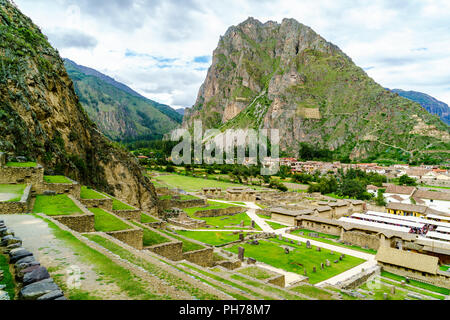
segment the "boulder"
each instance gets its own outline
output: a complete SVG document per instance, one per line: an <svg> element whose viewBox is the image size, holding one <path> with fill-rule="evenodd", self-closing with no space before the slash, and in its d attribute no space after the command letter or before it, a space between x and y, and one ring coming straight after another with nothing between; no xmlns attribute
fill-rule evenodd
<svg viewBox="0 0 450 320"><path fill-rule="evenodd" d="M27 162L27 158L23 156L17 156L16 159L17 162L21 162L22 163Z"/></svg>
<svg viewBox="0 0 450 320"><path fill-rule="evenodd" d="M10 253L10 262L11 264L15 263L23 258L31 256L33 256L33 254L27 250L22 248L17 248L19 249L13 249ZM14 251L17 250L19 251Z"/></svg>
<svg viewBox="0 0 450 320"><path fill-rule="evenodd" d="M56 195L56 192L52 190L46 190L42 193L45 195Z"/></svg>
<svg viewBox="0 0 450 320"><path fill-rule="evenodd" d="M17 243L18 243L22 244L22 240L19 238L15 237L12 235L7 235L2 238L1 246L5 247L12 244Z"/></svg>
<svg viewBox="0 0 450 320"><path fill-rule="evenodd" d="M60 290L55 290L53 291L52 291L39 297L37 300L54 300L56 299L64 296L63 292Z"/></svg>
<svg viewBox="0 0 450 320"><path fill-rule="evenodd" d="M55 284L51 278L43 280L30 284L22 288L19 294L20 297L25 300L35 300L44 295L53 291L58 290L59 290L59 287Z"/></svg>
<svg viewBox="0 0 450 320"><path fill-rule="evenodd" d="M50 275L45 267L41 266L30 272L24 274L23 281L24 286L40 281L46 279L50 278Z"/></svg>
<svg viewBox="0 0 450 320"><path fill-rule="evenodd" d="M21 247L22 243L20 242L15 243L11 244L6 247L6 251L7 250L9 251L5 253L9 253L12 249L16 249L20 247Z"/></svg>
<svg viewBox="0 0 450 320"><path fill-rule="evenodd" d="M23 269L27 267L33 262L37 262L34 256L29 256L19 260L16 262L14 267L15 267L16 272L19 270Z"/></svg>
<svg viewBox="0 0 450 320"><path fill-rule="evenodd" d="M69 300L65 297L64 296L60 297L53 300Z"/></svg>
<svg viewBox="0 0 450 320"><path fill-rule="evenodd" d="M10 296L9 295L6 291L0 290L0 301L11 300Z"/></svg>
<svg viewBox="0 0 450 320"><path fill-rule="evenodd" d="M6 230L3 230L1 234L2 237L10 235L13 236L16 234L10 229L6 228Z"/></svg>
<svg viewBox="0 0 450 320"><path fill-rule="evenodd" d="M24 275L33 271L40 267L40 263L36 261L32 263L34 264L22 269L18 272L16 273L16 277L19 279L23 279Z"/></svg>

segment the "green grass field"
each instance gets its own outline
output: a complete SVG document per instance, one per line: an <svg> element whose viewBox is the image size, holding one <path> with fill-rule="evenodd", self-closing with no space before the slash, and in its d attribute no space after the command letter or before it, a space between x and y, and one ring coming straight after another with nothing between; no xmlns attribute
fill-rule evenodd
<svg viewBox="0 0 450 320"><path fill-rule="evenodd" d="M204 231L183 231L181 230L176 232L181 235L201 242L206 244L215 245L213 246L222 245L231 242L239 240L239 235L231 232L226 232Z"/></svg>
<svg viewBox="0 0 450 320"><path fill-rule="evenodd" d="M44 181L48 183L65 184L72 184L72 181L67 178L67 177L60 175L57 175L53 176L44 176Z"/></svg>
<svg viewBox="0 0 450 320"><path fill-rule="evenodd" d="M95 217L95 230L99 232L111 232L116 231L127 230L132 229L132 227L118 218L111 214L99 208L88 208L93 213Z"/></svg>
<svg viewBox="0 0 450 320"><path fill-rule="evenodd" d="M306 269L309 279L309 283L314 284L326 280L356 266L364 262L364 260L359 258L353 257L348 255L341 261L334 263L339 257L338 253L331 254L330 250L322 249L319 253L314 246L312 249L307 249L305 245L301 246L274 239L270 241L261 240L259 245L251 245L246 243L232 246L226 249L237 254L239 245L245 248L245 256L250 257L278 268L303 275ZM282 244L296 248L287 255L281 246ZM326 258L331 262L330 267L326 267ZM325 266L323 270L319 267L322 262ZM313 267L316 267L316 273L313 273Z"/></svg>
<svg viewBox="0 0 450 320"><path fill-rule="evenodd" d="M141 221L139 222L144 223L149 223L155 222L159 221L155 218L151 216L144 213L142 213L141 216Z"/></svg>
<svg viewBox="0 0 450 320"><path fill-rule="evenodd" d="M0 194L4 193L5 194L9 194L10 196L5 197L7 203L8 202L17 202L21 200L23 194L26 187L26 185L24 184L15 185L9 184L0 184Z"/></svg>
<svg viewBox="0 0 450 320"><path fill-rule="evenodd" d="M254 186L249 186L238 184L209 179L178 175L176 174L166 174L168 175L157 176L153 177L153 179L170 188L179 188L189 192L202 190L200 189L205 188L215 187L225 189L236 187L243 187L243 186L255 189L260 189L260 187Z"/></svg>
<svg viewBox="0 0 450 320"><path fill-rule="evenodd" d="M113 210L134 210L136 209L114 198L113 199Z"/></svg>
<svg viewBox="0 0 450 320"><path fill-rule="evenodd" d="M275 230L285 228L289 227L288 226L277 223L276 222L266 221L266 222L271 228Z"/></svg>
<svg viewBox="0 0 450 320"><path fill-rule="evenodd" d="M261 268L254 266L250 266L252 267L248 267L241 269L237 270L237 272L260 280L265 280L270 278L274 276L274 274L262 268Z"/></svg>
<svg viewBox="0 0 450 320"><path fill-rule="evenodd" d="M175 233L170 232L162 230L160 231L164 233L171 237L182 242L183 242L183 249L182 247L183 252L188 252L204 249L205 247L201 245L185 239L181 237L180 237Z"/></svg>
<svg viewBox="0 0 450 320"><path fill-rule="evenodd" d="M170 242L171 240L161 235L160 234L149 229L139 223L132 221L131 222L131 223L143 229L143 243L144 247L146 247L164 243Z"/></svg>
<svg viewBox="0 0 450 320"><path fill-rule="evenodd" d="M83 214L82 210L66 195L37 195L33 211L35 213L43 213L49 216L70 215Z"/></svg>
<svg viewBox="0 0 450 320"><path fill-rule="evenodd" d="M83 186L82 185L80 195L81 199L104 199L107 197L101 193L94 190L89 187Z"/></svg>
<svg viewBox="0 0 450 320"><path fill-rule="evenodd" d="M7 161L6 166L11 167L24 167L22 168L36 167L37 165L37 163L35 162L25 162L21 163L17 162L8 162Z"/></svg>
<svg viewBox="0 0 450 320"><path fill-rule="evenodd" d="M200 198L190 195L180 195L180 201L195 200L201 199ZM161 200L171 200L173 197L173 195L165 195L158 198Z"/></svg>
<svg viewBox="0 0 450 320"><path fill-rule="evenodd" d="M448 295L450 295L450 290L445 288L438 287L430 284L425 283L410 279L409 281L409 285L424 289L441 294ZM380 276L384 277L398 281L406 280L406 278L389 272L383 271L382 271Z"/></svg>
<svg viewBox="0 0 450 320"><path fill-rule="evenodd" d="M295 292L307 295L307 296L321 300L333 300L332 298L332 294L329 292L320 288L314 286L306 285L302 285L289 289Z"/></svg>

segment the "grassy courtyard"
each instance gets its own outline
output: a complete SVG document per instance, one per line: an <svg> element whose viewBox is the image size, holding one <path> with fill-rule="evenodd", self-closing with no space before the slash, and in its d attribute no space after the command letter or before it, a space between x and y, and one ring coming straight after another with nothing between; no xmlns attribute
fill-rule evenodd
<svg viewBox="0 0 450 320"><path fill-rule="evenodd" d="M95 219L95 230L99 232L111 232L125 230L132 229L132 227L118 218L111 214L99 208L90 208L89 210L94 213Z"/></svg>
<svg viewBox="0 0 450 320"><path fill-rule="evenodd" d="M254 186L249 186L227 182L209 179L200 178L180 175L174 174L165 174L167 175L156 176L151 179L156 180L162 185L168 186L170 188L179 188L189 192L199 191L203 188L209 188L213 187L225 189L236 187L247 187L255 189L260 189L260 187Z"/></svg>
<svg viewBox="0 0 450 320"><path fill-rule="evenodd" d="M245 243L233 246L227 250L237 254L239 245L245 248L245 256L254 258L256 260L281 269L303 275L306 269L309 279L309 283L314 284L325 280L337 275L358 265L364 262L365 260L351 256L347 256L340 262L338 253L331 254L330 250L322 249L319 253L314 246L312 249L307 249L305 244L301 246L273 239L269 241L263 240L259 242L259 245L253 245ZM289 254L286 254L282 245L288 246L292 248ZM326 266L327 258L331 262L330 268ZM325 266L323 270L319 267L322 262ZM313 267L316 267L316 273L313 272ZM333 263L336 259L339 263Z"/></svg>
<svg viewBox="0 0 450 320"><path fill-rule="evenodd" d="M215 246L220 245L239 240L239 234L233 234L233 232L226 232L204 231L180 231L182 230L176 232L183 236L199 241L203 243L208 244Z"/></svg>
<svg viewBox="0 0 450 320"><path fill-rule="evenodd" d="M24 184L15 185L11 184L0 184L0 203L1 201L12 202L17 202L21 200L23 194L26 187L26 185Z"/></svg>
<svg viewBox="0 0 450 320"><path fill-rule="evenodd" d="M33 210L34 213L43 213L49 216L72 215L79 214L83 214L82 210L66 195L37 195Z"/></svg>
<svg viewBox="0 0 450 320"><path fill-rule="evenodd" d="M44 176L44 181L48 183L63 184L72 184L72 181L66 177L61 175L56 175L54 176Z"/></svg>

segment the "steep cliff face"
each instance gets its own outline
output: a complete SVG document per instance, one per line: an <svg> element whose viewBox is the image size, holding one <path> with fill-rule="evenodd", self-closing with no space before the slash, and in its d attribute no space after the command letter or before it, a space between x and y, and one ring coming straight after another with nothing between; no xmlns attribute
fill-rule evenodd
<svg viewBox="0 0 450 320"><path fill-rule="evenodd" d="M274 22L262 23L252 18L236 26L230 27L224 36L220 38L219 44L213 55L213 60L205 81L199 91L197 100L193 108L187 110L183 122L186 128L195 119L202 119L204 126L224 129L231 128L276 128L280 130L282 150L296 156L300 141L334 150L337 157L357 159L382 156L393 152L403 154L408 158L433 157L443 158L448 156L450 136L448 127L435 116L429 114L419 105L386 90L376 83L344 53L336 46L328 42L309 28L292 19L284 19L281 24Z"/></svg>
<svg viewBox="0 0 450 320"><path fill-rule="evenodd" d="M144 177L135 159L130 157L127 152L116 147L100 133L85 113L74 91L73 83L65 71L64 64L57 51L52 48L37 26L8 1L0 0L0 150L16 155L24 155L43 164L48 172L54 172L67 175L83 183L95 186L135 205L148 209L155 207L157 201L154 189L148 178Z"/></svg>

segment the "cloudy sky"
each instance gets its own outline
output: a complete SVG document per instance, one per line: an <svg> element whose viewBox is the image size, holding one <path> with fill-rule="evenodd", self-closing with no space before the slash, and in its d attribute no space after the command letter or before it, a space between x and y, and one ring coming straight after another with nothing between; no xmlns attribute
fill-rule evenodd
<svg viewBox="0 0 450 320"><path fill-rule="evenodd" d="M69 58L80 64L96 69L126 84L148 98L177 107L188 107L193 105L210 63L212 52L229 26L238 24L251 16L263 22L270 20L281 22L284 17L294 18L312 28L327 40L337 45L382 86L424 92L450 104L450 1L446 0L210 0L14 0L18 7L40 27L63 57Z"/></svg>

